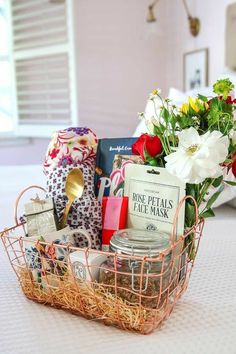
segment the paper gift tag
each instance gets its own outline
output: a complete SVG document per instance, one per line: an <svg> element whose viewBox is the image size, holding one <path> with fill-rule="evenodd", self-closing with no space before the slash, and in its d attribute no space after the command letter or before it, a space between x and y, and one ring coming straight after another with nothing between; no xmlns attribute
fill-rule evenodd
<svg viewBox="0 0 236 354"><path fill-rule="evenodd" d="M25 207L25 214L27 222L27 226L28 236L43 236L49 232L53 232L57 230L55 217L54 212L53 198L49 198L41 200L37 197L34 199L32 199L32 202L26 203L24 207Z"/></svg>
<svg viewBox="0 0 236 354"><path fill-rule="evenodd" d="M168 173L166 169L157 167L134 165L127 165L125 172L126 173L125 186L125 195L129 197L128 218L128 227L151 230L156 230L171 233L174 217L180 201L185 195L185 183L176 177ZM177 226L177 236L182 235L184 230L184 207L180 210Z"/></svg>

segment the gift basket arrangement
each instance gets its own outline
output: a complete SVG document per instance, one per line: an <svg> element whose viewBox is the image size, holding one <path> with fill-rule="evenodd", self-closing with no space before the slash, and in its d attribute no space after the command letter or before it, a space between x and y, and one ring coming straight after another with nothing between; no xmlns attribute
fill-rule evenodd
<svg viewBox="0 0 236 354"><path fill-rule="evenodd" d="M147 334L158 328L169 315L178 299L186 289L198 249L205 218L214 216L212 206L226 185L236 186L236 121L234 115L236 101L230 95L233 86L229 79L217 81L214 87L215 96L210 98L199 95L196 99L191 98L180 108L173 106L169 100L161 97L160 90L154 90L149 98L146 111L139 116L145 120L150 133L143 134L138 138L97 139L96 135L88 128L70 128L56 132L48 148L43 166L46 178L46 189L33 185L20 192L16 200L15 213L15 225L1 232L0 237L24 293L29 299L58 308L123 329ZM30 196L24 206L24 214L19 216L19 206L26 195Z"/></svg>

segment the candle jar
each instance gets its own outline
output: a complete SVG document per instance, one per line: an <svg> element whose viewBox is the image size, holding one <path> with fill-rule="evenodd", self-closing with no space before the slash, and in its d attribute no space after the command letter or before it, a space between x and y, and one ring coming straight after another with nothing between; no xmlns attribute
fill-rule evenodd
<svg viewBox="0 0 236 354"><path fill-rule="evenodd" d="M99 282L103 284L112 293L133 304L139 304L141 298L141 304L145 307L156 308L160 306L174 287L175 282L170 280L175 278L176 272L169 249L170 245L170 235L154 231L149 231L133 229L126 229L115 232L110 242L110 251L115 252L114 256L110 256L101 266L100 271Z"/></svg>

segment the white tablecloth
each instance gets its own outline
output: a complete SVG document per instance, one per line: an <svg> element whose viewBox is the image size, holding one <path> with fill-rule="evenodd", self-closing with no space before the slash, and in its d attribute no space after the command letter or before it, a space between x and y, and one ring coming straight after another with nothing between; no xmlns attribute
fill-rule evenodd
<svg viewBox="0 0 236 354"><path fill-rule="evenodd" d="M236 210L229 207L221 207L217 212L217 217L207 222L197 258L188 289L160 330L146 336L126 332L75 316L60 310L53 309L27 300L22 293L4 252L0 244L0 353L5 354L53 354L120 353L191 354L236 354L236 231ZM12 225L12 204L18 191L30 184L42 184L44 180L39 167L18 167L0 168L0 226Z"/></svg>

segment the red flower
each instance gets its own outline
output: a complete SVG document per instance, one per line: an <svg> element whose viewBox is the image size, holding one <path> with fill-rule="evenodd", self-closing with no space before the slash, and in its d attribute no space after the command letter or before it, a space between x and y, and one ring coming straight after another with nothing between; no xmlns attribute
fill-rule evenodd
<svg viewBox="0 0 236 354"><path fill-rule="evenodd" d="M225 99L227 100L224 100L227 104L236 104L236 99L232 99L232 98L233 97L229 96ZM212 99L211 99L206 103L210 106ZM223 100L223 97L224 96L218 96L218 99Z"/></svg>
<svg viewBox="0 0 236 354"><path fill-rule="evenodd" d="M231 95L230 97L229 95L226 100L226 103L231 104L236 104L236 99L232 99Z"/></svg>
<svg viewBox="0 0 236 354"><path fill-rule="evenodd" d="M145 145L148 155L152 157L156 157L158 155L162 152L162 146L161 141L158 136L154 136L152 137L148 136L150 137L146 140L146 145Z"/></svg>
<svg viewBox="0 0 236 354"><path fill-rule="evenodd" d="M236 177L236 158L235 158L232 164L232 171L235 177Z"/></svg>
<svg viewBox="0 0 236 354"><path fill-rule="evenodd" d="M151 157L155 157L158 155L162 152L162 145L160 140L158 136L150 136L147 134L142 134L138 139L132 146L132 153L135 155L140 155L145 162L145 152Z"/></svg>
<svg viewBox="0 0 236 354"><path fill-rule="evenodd" d="M144 155L144 150L145 142L147 138L148 135L146 134L142 134L132 146L132 153L135 155L139 155L141 156L143 160L145 160Z"/></svg>

